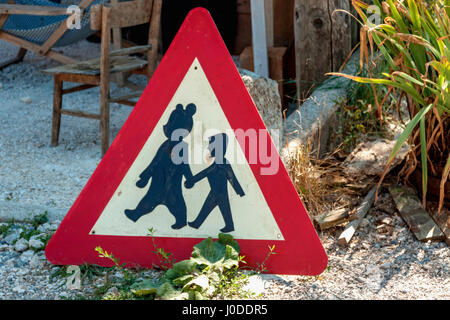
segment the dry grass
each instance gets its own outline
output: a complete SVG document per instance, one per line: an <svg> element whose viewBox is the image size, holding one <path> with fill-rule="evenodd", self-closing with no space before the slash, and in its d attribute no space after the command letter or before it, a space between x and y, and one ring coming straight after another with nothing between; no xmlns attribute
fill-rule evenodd
<svg viewBox="0 0 450 320"><path fill-rule="evenodd" d="M288 161L289 173L294 185L310 216L318 215L330 210L351 205L354 201L354 189L347 184L352 183L344 175L341 168L341 159L338 155L341 150L340 146L334 151L319 158L316 151L311 146L311 142L306 145L290 143L289 146L289 156Z"/></svg>

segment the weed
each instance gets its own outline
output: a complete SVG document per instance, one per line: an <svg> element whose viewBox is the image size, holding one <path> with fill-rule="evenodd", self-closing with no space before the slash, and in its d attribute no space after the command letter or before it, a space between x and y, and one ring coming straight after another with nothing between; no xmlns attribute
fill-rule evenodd
<svg viewBox="0 0 450 320"><path fill-rule="evenodd" d="M173 263L174 264L176 260L171 258L172 253L170 252L165 251L164 248L161 248L157 246L154 235L155 230L153 228L149 228L149 236L151 236L154 250L153 253L155 253L158 257L160 264L160 265L163 270L167 270L173 267Z"/></svg>
<svg viewBox="0 0 450 320"><path fill-rule="evenodd" d="M267 271L266 264L268 260L271 256L276 254L275 250L274 252L275 246L274 244L271 248L271 246L268 246L269 251L266 256L262 263L257 263L258 266L256 270L258 273L262 273Z"/></svg>

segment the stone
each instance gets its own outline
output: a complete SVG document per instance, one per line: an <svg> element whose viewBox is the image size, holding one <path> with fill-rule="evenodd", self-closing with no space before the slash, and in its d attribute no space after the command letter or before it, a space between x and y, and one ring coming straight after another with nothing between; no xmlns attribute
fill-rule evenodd
<svg viewBox="0 0 450 320"><path fill-rule="evenodd" d="M42 249L44 247L44 243L41 241L37 239L30 239L29 243L29 247L35 249Z"/></svg>
<svg viewBox="0 0 450 320"><path fill-rule="evenodd" d="M382 269L387 269L391 268L392 264L389 262L387 262L380 265L381 270Z"/></svg>
<svg viewBox="0 0 450 320"><path fill-rule="evenodd" d="M50 225L49 223L45 223L43 224L39 226L38 226L37 230L40 232L44 233L50 230Z"/></svg>
<svg viewBox="0 0 450 320"><path fill-rule="evenodd" d="M25 102L23 103L30 104L32 101L33 100L29 97L23 97L19 99L21 100L19 101Z"/></svg>
<svg viewBox="0 0 450 320"><path fill-rule="evenodd" d="M280 146L283 128L281 100L278 89L278 83L273 80L244 69L239 69L241 77L260 114L262 119L266 126L278 150Z"/></svg>
<svg viewBox="0 0 450 320"><path fill-rule="evenodd" d="M108 289L108 290L103 297L111 296L115 297L120 295L119 291L117 287L114 286Z"/></svg>
<svg viewBox="0 0 450 320"><path fill-rule="evenodd" d="M344 174L357 177L366 176L380 176L383 174L391 152L394 146L395 140L379 139L374 141L368 141L360 143L344 161ZM403 145L402 147L392 162L389 168L391 169L400 163L405 157L409 150L408 145Z"/></svg>
<svg viewBox="0 0 450 320"><path fill-rule="evenodd" d="M40 255L36 254L32 256L32 257L29 261L29 263L30 267L34 268L38 268L42 266L44 262L39 256Z"/></svg>
<svg viewBox="0 0 450 320"><path fill-rule="evenodd" d="M24 285L17 285L19 286L15 286L12 290L14 292L18 292L16 293L23 294L26 290L26 289Z"/></svg>
<svg viewBox="0 0 450 320"><path fill-rule="evenodd" d="M15 243L14 248L16 251L21 252L25 251L29 247L27 239L21 238Z"/></svg>
<svg viewBox="0 0 450 320"><path fill-rule="evenodd" d="M15 232L6 236L3 240L4 241L8 244L11 245L17 240L20 238L20 233L22 232Z"/></svg>
<svg viewBox="0 0 450 320"><path fill-rule="evenodd" d="M28 250L24 252L23 252L19 259L20 259L20 261L24 263L24 264L29 262L32 258L34 254L34 251L32 250Z"/></svg>
<svg viewBox="0 0 450 320"><path fill-rule="evenodd" d="M252 293L256 295L258 295L262 294L265 288L265 281L258 275L253 275L248 278L248 282L242 287L242 289L245 293L247 291Z"/></svg>

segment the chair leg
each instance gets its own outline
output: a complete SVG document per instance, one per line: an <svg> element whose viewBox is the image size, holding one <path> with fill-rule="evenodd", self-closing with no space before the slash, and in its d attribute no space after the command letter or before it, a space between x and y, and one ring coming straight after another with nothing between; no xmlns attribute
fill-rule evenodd
<svg viewBox="0 0 450 320"><path fill-rule="evenodd" d="M108 89L101 87L100 108L100 119L101 141L101 146L102 156L104 155L109 147L109 135L110 131L109 124L110 117L109 98L109 87Z"/></svg>
<svg viewBox="0 0 450 320"><path fill-rule="evenodd" d="M56 76L54 78L54 87L53 108L52 131L52 137L51 146L57 146L58 144L60 128L61 119L62 99L63 82Z"/></svg>
<svg viewBox="0 0 450 320"><path fill-rule="evenodd" d="M5 68L13 64L15 64L23 61L24 58L27 51L26 49L22 48L20 48L16 57L12 59L6 61L0 64L0 71Z"/></svg>

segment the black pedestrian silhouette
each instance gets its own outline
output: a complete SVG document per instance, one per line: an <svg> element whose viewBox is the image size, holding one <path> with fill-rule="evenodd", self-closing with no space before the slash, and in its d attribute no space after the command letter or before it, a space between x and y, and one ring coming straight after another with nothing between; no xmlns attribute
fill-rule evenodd
<svg viewBox="0 0 450 320"><path fill-rule="evenodd" d="M135 222L142 216L151 212L159 205L165 205L174 217L176 221L171 227L174 229L179 229L187 225L187 211L185 202L182 193L182 176L188 179L192 179L192 173L187 162L188 157L187 152L183 153L183 150L187 150L187 143L182 139L188 136L193 126L193 116L196 111L196 106L191 103L184 110L182 105L178 104L175 109L171 114L167 123L163 127L164 134L168 138L159 148L155 156L149 165L140 175L140 179L136 184L137 187L144 188L148 183L151 177L151 184L148 191L134 210L126 209L124 212L127 217ZM180 154L175 156L181 157L183 161L174 161L175 146Z"/></svg>
<svg viewBox="0 0 450 320"><path fill-rule="evenodd" d="M226 225L220 231L225 233L234 231L234 225L230 207L228 191L228 183L229 181L236 193L242 197L245 194L234 173L231 166L225 157L228 141L228 136L224 133L209 137L209 144L208 148L214 160L213 164L196 175L185 180L185 188L192 188L195 183L206 177L210 185L211 189L197 217L193 222L188 222L189 226L198 229L216 206L218 206Z"/></svg>

